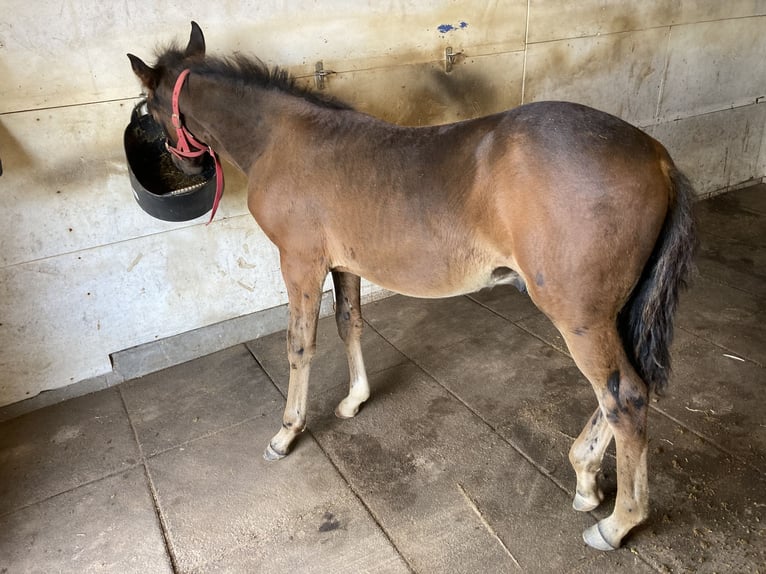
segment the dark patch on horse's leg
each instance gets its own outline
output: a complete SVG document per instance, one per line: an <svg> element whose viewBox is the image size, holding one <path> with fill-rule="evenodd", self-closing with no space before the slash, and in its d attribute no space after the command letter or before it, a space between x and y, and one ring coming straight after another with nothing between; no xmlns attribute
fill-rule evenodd
<svg viewBox="0 0 766 574"><path fill-rule="evenodd" d="M607 377L607 388L615 403L615 408L610 408L607 414L607 420L611 423L617 423L620 418L620 412L627 413L627 408L621 403L620 396L620 378L621 376L619 370L615 370Z"/></svg>
<svg viewBox="0 0 766 574"><path fill-rule="evenodd" d="M620 388L620 374L619 370L617 370L612 372L609 376L607 380L607 387L610 393L613 397L617 404L618 408L620 408L620 400L619 396Z"/></svg>
<svg viewBox="0 0 766 574"><path fill-rule="evenodd" d="M631 406L636 410L639 411L645 406L645 399L639 395L634 394L630 389L624 394L628 395L625 400L621 400L620 395L620 382L621 374L619 370L615 370L609 376L607 382L607 387L615 402L616 408L612 409L609 414L614 416L612 422L616 421L619 417L619 413L628 414Z"/></svg>
<svg viewBox="0 0 766 574"><path fill-rule="evenodd" d="M645 407L646 403L644 397L640 396L632 396L628 398L628 402L632 405L635 410L639 411Z"/></svg>
<svg viewBox="0 0 766 574"><path fill-rule="evenodd" d="M351 327L352 313L354 306L349 298L347 291L349 290L348 281L343 272L333 270L332 275L335 293L335 316L338 333L340 337L345 343L349 335Z"/></svg>
<svg viewBox="0 0 766 574"><path fill-rule="evenodd" d="M544 286L545 282L543 274L541 272L537 272L535 277L535 281L536 285L540 287Z"/></svg>

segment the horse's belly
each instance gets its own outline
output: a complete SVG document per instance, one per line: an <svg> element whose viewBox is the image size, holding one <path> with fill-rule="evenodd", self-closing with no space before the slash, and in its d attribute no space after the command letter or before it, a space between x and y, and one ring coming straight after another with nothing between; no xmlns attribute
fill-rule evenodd
<svg viewBox="0 0 766 574"><path fill-rule="evenodd" d="M336 268L354 273L390 291L413 297L426 298L442 298L473 293L482 289L504 284L514 285L520 290L524 290L525 281L519 273L511 267L516 265L513 261L497 260L487 257L462 258L452 256L436 261L416 257L409 261L403 261L395 256L377 265L367 262L349 262Z"/></svg>

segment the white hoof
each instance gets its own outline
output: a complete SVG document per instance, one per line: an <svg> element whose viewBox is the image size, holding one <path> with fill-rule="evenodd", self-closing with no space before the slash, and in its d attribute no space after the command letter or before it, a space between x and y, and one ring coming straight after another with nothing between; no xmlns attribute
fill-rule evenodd
<svg viewBox="0 0 766 574"><path fill-rule="evenodd" d="M617 548L605 540L599 528L599 524L597 523L583 531L583 539L585 543L595 549L603 551L609 551L616 550Z"/></svg>
<svg viewBox="0 0 766 574"><path fill-rule="evenodd" d="M283 458L286 456L286 452L284 454L277 452L270 443L266 448L263 454L263 458L267 461L275 461Z"/></svg>
<svg viewBox="0 0 766 574"><path fill-rule="evenodd" d="M600 490L597 496L586 497L578 492L576 492L573 502L573 507L576 511L585 512L593 510L599 506L603 500L603 494Z"/></svg>
<svg viewBox="0 0 766 574"><path fill-rule="evenodd" d="M349 401L348 397L341 401L338 405L335 410L335 414L337 418L344 419L349 419L354 417L358 413L361 403L357 403Z"/></svg>

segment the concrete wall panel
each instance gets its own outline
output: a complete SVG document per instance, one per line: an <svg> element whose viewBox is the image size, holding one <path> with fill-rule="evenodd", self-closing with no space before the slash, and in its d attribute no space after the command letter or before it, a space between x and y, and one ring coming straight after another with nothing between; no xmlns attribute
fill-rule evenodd
<svg viewBox="0 0 766 574"><path fill-rule="evenodd" d="M641 0L582 0L575 2L563 2L559 0L530 0L530 13L528 42L532 43L577 37L592 36L698 22L732 19L766 14L766 2L762 0L739 0L728 2L717 0L676 0L672 2L657 2Z"/></svg>
<svg viewBox="0 0 766 574"><path fill-rule="evenodd" d="M762 153L763 129L766 124L766 104L755 104L748 106L659 124L646 129L650 134L664 144L692 182L698 194L705 195L749 181L763 174L763 166L758 164Z"/></svg>
<svg viewBox="0 0 766 574"><path fill-rule="evenodd" d="M526 78L524 96L525 101L561 99L587 104L619 116L634 124L645 125L652 123L656 112L657 101L665 60L664 50L657 48L666 45L668 30L664 28L556 41L530 45L527 52Z"/></svg>
<svg viewBox="0 0 766 574"><path fill-rule="evenodd" d="M383 3L360 3L349 0L278 2L147 2L29 2L6 0L3 11L14 16L0 20L0 113L122 98L131 93L133 78L124 53L131 52L151 62L155 48L175 38L184 43L188 39L189 21L195 18L205 30L210 49L222 54L240 51L254 54L270 64L288 67L296 74L312 73L317 60L345 71L442 59L446 45L478 55L523 49L526 23L526 0L515 0L473 8L460 2L402 0ZM52 26L41 26L40 22L56 23Z"/></svg>
<svg viewBox="0 0 766 574"><path fill-rule="evenodd" d="M761 144L760 152L760 156L757 169L756 174L766 174L766 129L764 129Z"/></svg>
<svg viewBox="0 0 766 574"><path fill-rule="evenodd" d="M665 121L749 104L766 97L766 41L763 34L766 29L766 16L687 25L672 28L668 51L668 63L660 109L660 120Z"/></svg>
<svg viewBox="0 0 766 574"><path fill-rule="evenodd" d="M328 77L328 92L344 100L353 102L356 108L391 122L403 125L426 125L461 120L502 111L520 104L523 73L523 52L511 52L488 56L460 56L451 73L444 73L444 62L431 62L390 68L382 75L377 69L342 73ZM382 92L389 94L385 100L379 97Z"/></svg>

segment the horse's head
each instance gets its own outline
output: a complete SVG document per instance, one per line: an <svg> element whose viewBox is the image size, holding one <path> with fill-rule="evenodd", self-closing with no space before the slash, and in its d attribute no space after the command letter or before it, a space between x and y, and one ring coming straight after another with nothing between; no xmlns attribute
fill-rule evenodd
<svg viewBox="0 0 766 574"><path fill-rule="evenodd" d="M205 58L205 41L202 31L196 22L192 22L190 38L185 50L170 49L160 56L154 67L150 67L134 54L128 54L134 72L139 79L146 94L148 111L153 117L164 129L169 145L177 146L177 132L173 120L172 97L174 87L180 73L185 69L196 63L200 63ZM202 172L204 156L192 158L180 158L171 153L173 160L177 167L185 173L191 175ZM183 116L178 120L183 122Z"/></svg>

